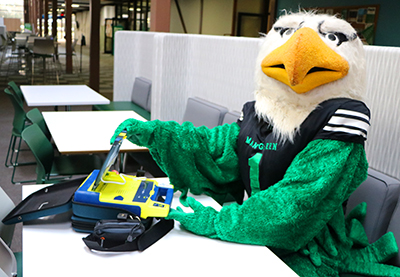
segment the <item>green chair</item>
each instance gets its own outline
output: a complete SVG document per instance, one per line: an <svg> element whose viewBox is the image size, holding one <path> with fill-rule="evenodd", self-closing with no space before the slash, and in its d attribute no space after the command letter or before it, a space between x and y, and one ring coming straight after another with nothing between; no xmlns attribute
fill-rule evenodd
<svg viewBox="0 0 400 277"><path fill-rule="evenodd" d="M78 175L89 174L95 169L101 168L103 161L98 155L67 155L55 156L53 146L37 124L32 124L24 129L22 133L22 137L31 150L37 162L36 171L37 176L36 183L53 183L61 181L74 175Z"/></svg>
<svg viewBox="0 0 400 277"><path fill-rule="evenodd" d="M50 141L51 139L51 135L49 130L46 124L43 116L39 109L35 108L26 113L26 117L31 124L36 123L45 135L48 140Z"/></svg>
<svg viewBox="0 0 400 277"><path fill-rule="evenodd" d="M131 101L111 101L111 103L107 105L93 105L92 109L101 111L124 110L132 110L147 120L151 120L151 92L152 82L144 77L136 77L133 86L131 97Z"/></svg>
<svg viewBox="0 0 400 277"><path fill-rule="evenodd" d="M17 97L17 98L21 104L22 106L23 104L24 98L22 92L18 86L14 81L10 81L8 84L10 88L14 91L14 93Z"/></svg>
<svg viewBox="0 0 400 277"><path fill-rule="evenodd" d="M15 95L7 88L3 90L9 98L14 108L13 128L6 157L5 164L6 167L13 167L13 172L11 180L13 184L17 183L14 181L15 169L16 167L26 165L32 165L36 163L31 162L19 163L18 160L19 155L21 148L21 143L22 141L21 136L22 132L26 125L26 114L24 110L22 105Z"/></svg>

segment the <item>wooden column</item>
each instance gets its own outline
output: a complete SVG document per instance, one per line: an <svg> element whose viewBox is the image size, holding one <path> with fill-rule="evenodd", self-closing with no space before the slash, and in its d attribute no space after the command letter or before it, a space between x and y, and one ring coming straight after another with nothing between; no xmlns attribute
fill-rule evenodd
<svg viewBox="0 0 400 277"><path fill-rule="evenodd" d="M48 0L44 0L44 36L47 36L48 34L48 18L49 6L49 2Z"/></svg>
<svg viewBox="0 0 400 277"><path fill-rule="evenodd" d="M24 23L28 23L32 22L30 20L30 13L29 0L24 0Z"/></svg>
<svg viewBox="0 0 400 277"><path fill-rule="evenodd" d="M72 19L71 17L72 13L72 9L71 4L72 6L72 0L65 0L65 19L66 25L65 23L66 39L66 73L73 73L72 54Z"/></svg>
<svg viewBox="0 0 400 277"><path fill-rule="evenodd" d="M57 41L57 15L58 17L57 10L58 7L57 0L52 0L52 20L53 18L52 27L52 35L54 40Z"/></svg>
<svg viewBox="0 0 400 277"><path fill-rule="evenodd" d="M150 27L150 31L159 32L169 32L170 30L170 18L171 0L152 0L151 3L151 12Z"/></svg>
<svg viewBox="0 0 400 277"><path fill-rule="evenodd" d="M33 26L32 32L35 33L37 33L37 26L38 28L37 23L37 2L36 0L32 0L32 15L31 20L32 20L31 22Z"/></svg>
<svg viewBox="0 0 400 277"><path fill-rule="evenodd" d="M99 92L100 58L100 4L100 0L90 0L90 14L91 18L90 23L91 21L90 34L90 52L89 73L89 86L95 91Z"/></svg>
<svg viewBox="0 0 400 277"><path fill-rule="evenodd" d="M39 1L39 35L42 36L43 36L42 28L43 29L42 23L43 7L43 0L39 0L38 3Z"/></svg>

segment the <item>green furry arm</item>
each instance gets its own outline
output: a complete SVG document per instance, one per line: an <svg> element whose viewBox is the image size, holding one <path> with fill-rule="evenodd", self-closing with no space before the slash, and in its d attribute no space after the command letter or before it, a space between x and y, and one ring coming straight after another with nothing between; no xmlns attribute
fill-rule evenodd
<svg viewBox="0 0 400 277"><path fill-rule="evenodd" d="M264 245L285 250L296 251L303 247L319 233L338 210L342 208L342 204L356 188L367 177L367 164L364 149L362 145L332 140L317 140L312 142L300 153L295 158L281 181L266 190L254 194L241 205L235 204L223 207L220 212L205 210L189 202L194 211L186 217L179 211L171 211L169 218L177 219L188 231L207 230L206 236L219 238L223 240L249 244ZM211 221L213 225L213 229L208 226Z"/></svg>
<svg viewBox="0 0 400 277"><path fill-rule="evenodd" d="M238 158L236 152L237 142L237 138L239 131L239 126L235 123L230 125L218 126L212 129L205 127L194 127L192 123L186 122L181 125L174 121L168 121L166 122L157 120L145 122L139 121L133 119L129 119L120 124L111 140L112 142L122 129L127 129L127 139L133 143L143 146L148 147L153 158L167 175L176 189L184 191L190 190L193 194L200 194L204 193L211 196L221 204L229 192L238 201L243 198L243 188L239 181Z"/></svg>

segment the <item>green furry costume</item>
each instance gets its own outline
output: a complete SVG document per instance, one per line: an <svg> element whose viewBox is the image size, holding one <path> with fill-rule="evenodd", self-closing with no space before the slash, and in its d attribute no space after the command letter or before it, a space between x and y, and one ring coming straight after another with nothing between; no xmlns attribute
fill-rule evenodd
<svg viewBox="0 0 400 277"><path fill-rule="evenodd" d="M300 276L337 276L344 271L365 274L371 276L400 276L400 269L382 264L398 252L397 246L392 233L388 233L372 245L369 244L361 223L366 211L366 205L359 205L345 220L342 204L366 177L368 166L363 145L333 140L318 139L311 142L293 159L282 180L267 189L254 194L241 204L236 203L224 207L218 212L210 207L204 207L193 198L187 198L187 204L193 209L194 213L185 213L180 210L171 210L168 218L177 220L188 230L194 233L212 238L241 243L267 246L273 251ZM203 127L197 128L187 121L181 125L174 121L164 122L156 120L147 122L128 119L119 126L114 137L123 129L127 129L127 139L133 143L149 148L151 154L162 170L166 172L175 188L184 192L190 191L194 194L207 194L222 203L229 193L240 203L243 196L243 186L239 179L239 166L237 152L237 142L240 128L237 123L227 124L210 129Z"/></svg>

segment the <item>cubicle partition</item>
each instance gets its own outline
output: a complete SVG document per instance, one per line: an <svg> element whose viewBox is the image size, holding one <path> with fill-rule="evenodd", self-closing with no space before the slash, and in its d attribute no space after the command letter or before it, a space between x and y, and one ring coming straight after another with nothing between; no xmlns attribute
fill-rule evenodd
<svg viewBox="0 0 400 277"><path fill-rule="evenodd" d="M369 46L365 46L367 64L367 97L366 102L371 111L371 127L368 134L368 139L366 145L367 156L370 167L396 178L400 180L400 74L400 47Z"/></svg>
<svg viewBox="0 0 400 277"><path fill-rule="evenodd" d="M135 77L142 76L152 80L152 100L151 113L152 119L170 120L181 121L184 113L187 99L191 96L199 97L226 107L230 110L241 110L243 103L254 99L254 76L255 62L261 39L251 38L143 32L131 31L121 31L116 33L116 43L114 63L114 100L123 101L129 101ZM396 178L400 180L400 145L398 141L400 136L400 79L397 74L400 70L400 48L394 47L365 46L367 61L367 97L366 101L371 110L371 126L366 147L368 159L371 167Z"/></svg>
<svg viewBox="0 0 400 277"><path fill-rule="evenodd" d="M135 77L142 76L152 80L152 104L151 111L153 119L181 121L185 108L187 97L196 96L228 107L233 110L239 110L246 101L253 100L255 59L258 52L260 40L253 38L226 37L216 36L122 31L116 33L116 42L114 64L114 101L128 101L129 99Z"/></svg>
<svg viewBox="0 0 400 277"><path fill-rule="evenodd" d="M116 32L116 41L114 51L114 88L113 101L130 101L131 99L133 84L136 77L144 77L150 80L153 80L153 68L154 52L153 48L155 32L143 32L121 31Z"/></svg>

